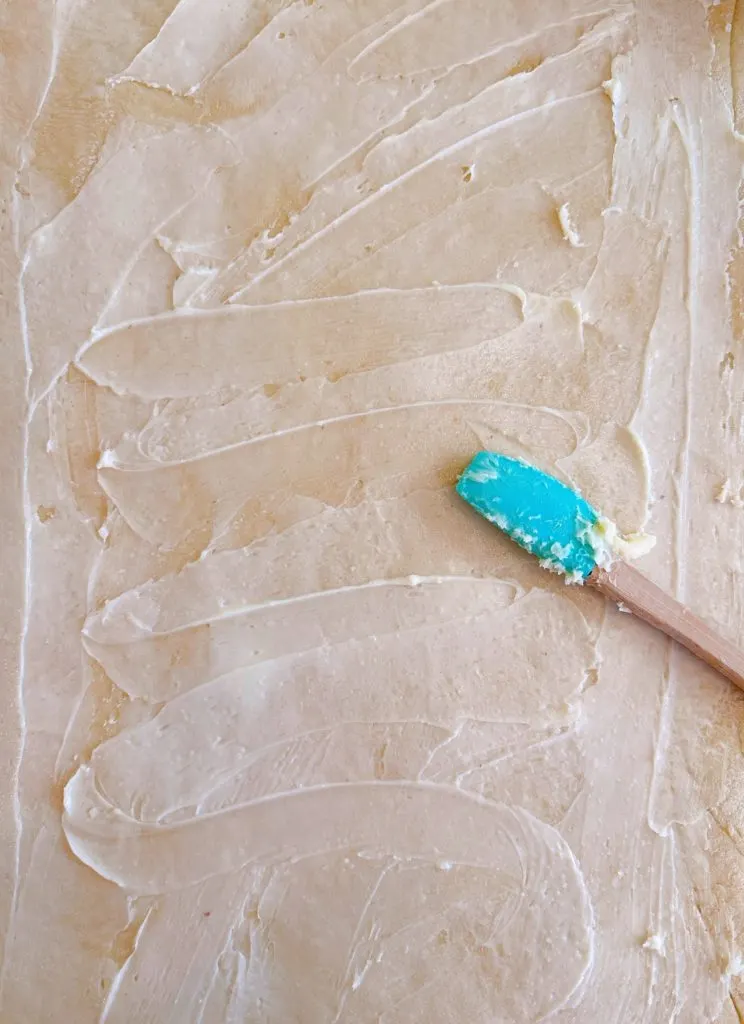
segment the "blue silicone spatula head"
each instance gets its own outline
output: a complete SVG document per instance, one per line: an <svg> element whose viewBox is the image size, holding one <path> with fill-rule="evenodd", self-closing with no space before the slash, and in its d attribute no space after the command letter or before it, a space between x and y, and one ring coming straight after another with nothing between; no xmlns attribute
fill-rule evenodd
<svg viewBox="0 0 744 1024"><path fill-rule="evenodd" d="M586 578L596 566L596 542L592 543L592 530L600 523L600 516L578 493L555 478L522 460L486 451L477 454L462 474L456 488L459 495L482 515L497 526L527 551L539 558L545 567L573 578Z"/></svg>

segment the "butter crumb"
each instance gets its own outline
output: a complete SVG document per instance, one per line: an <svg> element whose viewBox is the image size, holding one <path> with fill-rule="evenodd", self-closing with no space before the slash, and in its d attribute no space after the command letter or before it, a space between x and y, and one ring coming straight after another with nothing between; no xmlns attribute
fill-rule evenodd
<svg viewBox="0 0 744 1024"><path fill-rule="evenodd" d="M38 505L36 513L38 519L43 525L57 516L57 508L53 506Z"/></svg>
<svg viewBox="0 0 744 1024"><path fill-rule="evenodd" d="M562 545L558 542L554 542L550 548L551 554L560 560L565 560L571 553L571 544Z"/></svg>
<svg viewBox="0 0 744 1024"><path fill-rule="evenodd" d="M744 975L744 959L738 951L727 954L724 970L724 976L727 980Z"/></svg>
<svg viewBox="0 0 744 1024"><path fill-rule="evenodd" d="M585 247L586 243L583 242L579 233L572 219L569 208L568 203L563 203L558 210L558 218L563 235L566 240L572 247L577 248Z"/></svg>
<svg viewBox="0 0 744 1024"><path fill-rule="evenodd" d="M730 499L730 482L727 477L719 487L713 499L718 503L722 504L728 502Z"/></svg>
<svg viewBox="0 0 744 1024"><path fill-rule="evenodd" d="M663 957L665 957L665 937L657 933L650 932L645 940L642 944L642 948L658 953Z"/></svg>
<svg viewBox="0 0 744 1024"><path fill-rule="evenodd" d="M602 83L602 87L606 95L609 97L613 104L616 104L620 102L622 98L622 85L620 81L614 78L610 78Z"/></svg>
<svg viewBox="0 0 744 1024"><path fill-rule="evenodd" d="M469 471L464 475L465 479L478 483L483 483L499 479L499 474L496 469L487 470Z"/></svg>
<svg viewBox="0 0 744 1024"><path fill-rule="evenodd" d="M492 522L503 531L508 532L508 522L505 516L499 514L489 515L484 516L488 521Z"/></svg>
<svg viewBox="0 0 744 1024"><path fill-rule="evenodd" d="M620 533L615 523L605 517L601 517L594 523L588 525L579 535L588 542L593 551L596 563L600 568L609 569L617 556L631 561L651 552L657 540L653 535L637 532L625 535Z"/></svg>
<svg viewBox="0 0 744 1024"><path fill-rule="evenodd" d="M535 536L528 534L521 528L518 527L513 530L513 538L529 548L537 539Z"/></svg>
<svg viewBox="0 0 744 1024"><path fill-rule="evenodd" d="M737 509L744 508L744 500L742 497L742 488L736 489L732 484L729 478L726 478L719 487L714 496L714 500L720 504L728 504Z"/></svg>

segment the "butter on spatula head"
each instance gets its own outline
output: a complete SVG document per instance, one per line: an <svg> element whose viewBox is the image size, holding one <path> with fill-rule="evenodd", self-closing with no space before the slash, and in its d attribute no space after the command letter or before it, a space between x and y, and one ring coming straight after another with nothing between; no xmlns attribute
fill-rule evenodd
<svg viewBox="0 0 744 1024"><path fill-rule="evenodd" d="M600 515L579 493L552 476L522 460L491 452L484 451L475 456L461 476L457 485L457 492L483 516L492 522L527 551L538 557L543 567L566 576L567 582L582 583L597 566L608 570L616 557L635 558L647 553L654 546L655 538L644 534L621 535L612 521Z"/></svg>
<svg viewBox="0 0 744 1024"><path fill-rule="evenodd" d="M479 452L461 475L456 488L459 495L489 521L493 523L528 552L538 557L542 566L565 576L567 583L587 583L657 629L665 633L744 690L744 653L628 564L624 559L642 555L651 549L655 540L642 534L622 536L612 522L599 514L580 494L557 479L522 460L491 452Z"/></svg>
<svg viewBox="0 0 744 1024"><path fill-rule="evenodd" d="M595 528L600 518L596 511L576 492L553 477L521 460L490 452L479 452L461 475L456 488L460 496L532 555L536 555L545 566L579 582L588 576L598 563L589 538L589 530Z"/></svg>

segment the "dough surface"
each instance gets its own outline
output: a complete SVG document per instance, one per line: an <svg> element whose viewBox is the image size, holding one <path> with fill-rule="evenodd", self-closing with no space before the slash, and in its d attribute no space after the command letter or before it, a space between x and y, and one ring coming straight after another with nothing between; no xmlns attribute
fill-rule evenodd
<svg viewBox="0 0 744 1024"><path fill-rule="evenodd" d="M0 277L3 516L0 953L1 1021L126 1024L469 1024L718 1022L744 1020L744 697L694 659L596 595L543 571L454 495L456 475L480 447L523 457L574 485L624 532L645 530L658 538L641 569L732 638L744 636L743 196L744 8L734 0L149 0L8 0L0 15Z"/></svg>

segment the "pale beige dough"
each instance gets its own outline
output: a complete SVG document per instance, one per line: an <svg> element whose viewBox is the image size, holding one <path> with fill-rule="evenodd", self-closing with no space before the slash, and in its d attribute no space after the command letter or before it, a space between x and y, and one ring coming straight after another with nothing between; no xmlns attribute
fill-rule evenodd
<svg viewBox="0 0 744 1024"><path fill-rule="evenodd" d="M733 638L743 638L744 279L741 230L744 13L735 0L638 0L634 3L548 0L12 0L1 11L0 115L3 545L0 905L1 1021L130 1024L466 1024L720 1022L744 1020L744 704L739 692L631 617L543 571L457 500L451 485L479 446L525 457L573 484L627 532L646 529L659 539L642 570Z"/></svg>

